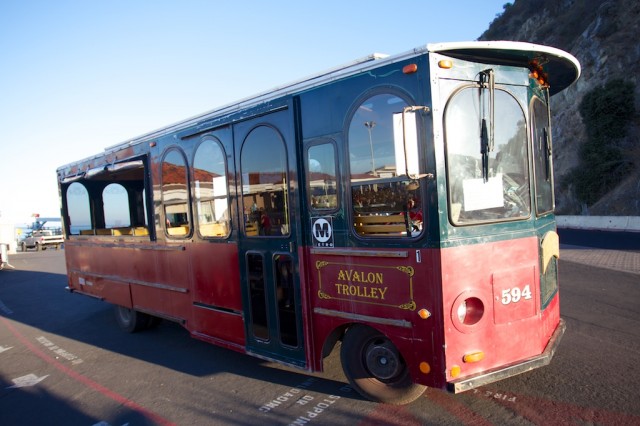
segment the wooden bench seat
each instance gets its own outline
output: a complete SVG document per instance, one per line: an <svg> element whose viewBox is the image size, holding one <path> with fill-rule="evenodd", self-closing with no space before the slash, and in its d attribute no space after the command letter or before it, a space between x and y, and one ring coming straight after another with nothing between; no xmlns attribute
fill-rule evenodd
<svg viewBox="0 0 640 426"><path fill-rule="evenodd" d="M145 227L119 227L115 228L106 228L92 229L80 230L80 235L87 235L110 236L148 236L150 231Z"/></svg>
<svg viewBox="0 0 640 426"><path fill-rule="evenodd" d="M358 234L363 235L406 235L408 228L408 224L404 215L400 214L395 214L391 215L368 215L356 216L354 219L354 226Z"/></svg>
<svg viewBox="0 0 640 426"><path fill-rule="evenodd" d="M181 225L183 226L179 226L167 228L167 231L168 235L173 236L184 236L189 234L190 229L188 225Z"/></svg>

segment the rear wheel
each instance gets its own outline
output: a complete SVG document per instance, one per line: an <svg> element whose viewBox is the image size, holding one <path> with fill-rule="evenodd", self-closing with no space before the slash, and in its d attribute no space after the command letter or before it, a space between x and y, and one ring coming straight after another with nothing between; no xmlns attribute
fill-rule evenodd
<svg viewBox="0 0 640 426"><path fill-rule="evenodd" d="M22 252L26 252L27 250L27 246L25 242L22 242L21 245L21 250Z"/></svg>
<svg viewBox="0 0 640 426"><path fill-rule="evenodd" d="M423 394L427 387L413 383L407 366L394 344L385 336L374 329L363 325L357 325L350 328L347 332L341 348L341 360L344 372L352 387L365 397L374 401L392 404L406 404L412 402Z"/></svg>
<svg viewBox="0 0 640 426"><path fill-rule="evenodd" d="M123 306L115 305L114 310L116 320L120 328L126 332L133 333L140 331L148 327L151 321L151 316Z"/></svg>

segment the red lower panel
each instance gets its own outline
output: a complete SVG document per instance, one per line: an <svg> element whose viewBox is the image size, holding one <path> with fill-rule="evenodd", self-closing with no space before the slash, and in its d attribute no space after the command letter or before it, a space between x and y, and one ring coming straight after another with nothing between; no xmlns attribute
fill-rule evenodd
<svg viewBox="0 0 640 426"><path fill-rule="evenodd" d="M245 331L243 317L239 314L227 313L199 307L194 307L193 323L190 331L197 333L196 337L203 338L200 334L203 334L209 337L213 337L244 347L245 343Z"/></svg>
<svg viewBox="0 0 640 426"><path fill-rule="evenodd" d="M542 353L559 320L559 308L557 294L544 311L540 310L539 242L536 237L504 241L483 244L455 247L442 250L444 331L447 379L452 379L449 372L453 366L460 366L460 378L527 359ZM484 353L479 361L465 362L465 355L476 354L480 352ZM466 311L467 315L461 322L459 315Z"/></svg>

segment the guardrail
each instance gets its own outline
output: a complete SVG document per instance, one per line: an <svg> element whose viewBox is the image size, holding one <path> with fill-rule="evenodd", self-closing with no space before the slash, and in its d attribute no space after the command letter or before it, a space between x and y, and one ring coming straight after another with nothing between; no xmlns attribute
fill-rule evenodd
<svg viewBox="0 0 640 426"><path fill-rule="evenodd" d="M580 216L563 215L556 216L557 226L560 228L580 229L591 230L622 231L631 232L640 232L640 216Z"/></svg>

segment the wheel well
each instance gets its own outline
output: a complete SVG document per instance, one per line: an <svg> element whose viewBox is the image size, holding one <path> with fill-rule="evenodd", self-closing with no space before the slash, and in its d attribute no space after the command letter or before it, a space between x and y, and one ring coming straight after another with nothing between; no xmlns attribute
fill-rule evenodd
<svg viewBox="0 0 640 426"><path fill-rule="evenodd" d="M348 329L354 326L362 325L373 329L382 334L386 334L378 329L368 324L355 322L343 324L335 328L326 338L323 346L322 355L323 359L327 357L331 354L339 340L342 341Z"/></svg>
<svg viewBox="0 0 640 426"><path fill-rule="evenodd" d="M337 342L342 340L347 330L352 324L343 324L335 329L329 334L325 340L323 347L322 354L323 359L327 358L332 352L336 346Z"/></svg>

